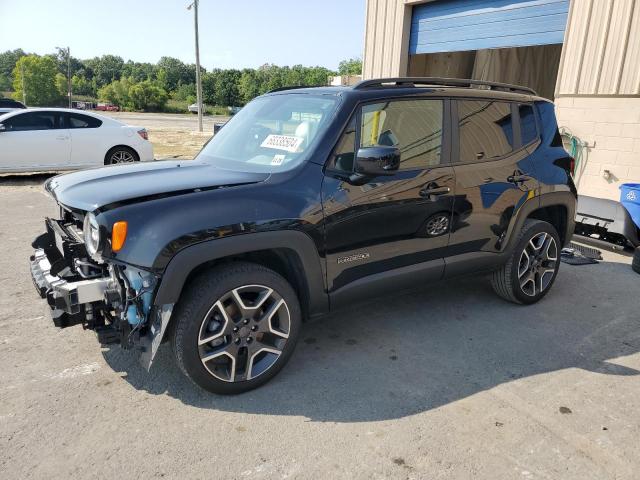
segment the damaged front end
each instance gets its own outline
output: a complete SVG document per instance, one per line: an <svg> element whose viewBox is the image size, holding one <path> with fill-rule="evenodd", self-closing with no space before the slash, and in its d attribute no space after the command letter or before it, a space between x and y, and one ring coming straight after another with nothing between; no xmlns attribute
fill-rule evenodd
<svg viewBox="0 0 640 480"><path fill-rule="evenodd" d="M137 348L141 350L141 362L148 369L151 365L171 315L172 305L154 306L152 300L159 278L151 272L126 264L104 261L100 256L88 251L82 228L87 228L84 214L61 209L62 219L58 220L46 218L46 232L35 239L32 245L36 252L30 257L31 276L40 296L48 301L54 326L61 328L78 325L96 332L99 342L103 345L120 344L124 349Z"/></svg>

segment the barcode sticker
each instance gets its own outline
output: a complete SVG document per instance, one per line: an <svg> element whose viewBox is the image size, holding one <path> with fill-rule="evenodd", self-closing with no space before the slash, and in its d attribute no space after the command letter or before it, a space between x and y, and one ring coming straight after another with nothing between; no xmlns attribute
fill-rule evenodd
<svg viewBox="0 0 640 480"><path fill-rule="evenodd" d="M262 143L260 147L282 150L290 152L296 152L303 140L303 138L295 136L282 135L278 135L270 134L266 138Z"/></svg>

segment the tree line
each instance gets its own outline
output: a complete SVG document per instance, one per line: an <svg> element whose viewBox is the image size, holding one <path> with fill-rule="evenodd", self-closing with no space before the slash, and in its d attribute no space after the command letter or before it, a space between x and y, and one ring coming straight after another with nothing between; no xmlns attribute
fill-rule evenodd
<svg viewBox="0 0 640 480"><path fill-rule="evenodd" d="M73 57L68 58L65 50L45 55L28 54L21 49L0 53L0 92L9 92L17 100L25 99L29 106L65 106L67 101L67 68L70 72L73 96L82 99L94 99L112 103L129 110L160 111L170 109L172 104L187 105L196 101L196 66L172 57L163 57L156 63L126 61L119 56L109 55L83 60ZM326 85L330 75L360 75L362 66L359 58L340 61L338 72L322 67L264 65L256 69L213 69L209 71L201 67L203 103L213 106L241 106L257 96L276 88L297 85L311 86Z"/></svg>

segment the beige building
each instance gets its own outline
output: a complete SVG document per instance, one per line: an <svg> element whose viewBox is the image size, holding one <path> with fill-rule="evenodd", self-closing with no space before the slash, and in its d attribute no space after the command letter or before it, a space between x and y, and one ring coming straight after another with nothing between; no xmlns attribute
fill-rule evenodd
<svg viewBox="0 0 640 480"><path fill-rule="evenodd" d="M472 2L464 0L367 0L363 77L438 76L498 81L529 86L555 102L559 125L586 144L576 175L576 183L581 194L618 200L620 183L640 182L640 0L479 0Z"/></svg>

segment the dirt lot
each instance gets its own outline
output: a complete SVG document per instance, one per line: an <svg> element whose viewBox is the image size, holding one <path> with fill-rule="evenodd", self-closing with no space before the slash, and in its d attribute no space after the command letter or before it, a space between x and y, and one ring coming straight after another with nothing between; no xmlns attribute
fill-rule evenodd
<svg viewBox="0 0 640 480"><path fill-rule="evenodd" d="M150 374L142 369L132 354L117 348L101 350L92 333L79 328L55 329L29 278L27 263L31 239L42 231L42 216L56 214L56 208L36 183L0 180L0 358L0 475L3 479L82 478L369 478L596 479L637 479L640 468L640 323L638 315L639 276L629 268L629 258L609 253L600 265L563 266L553 291L538 305L523 308L500 301L485 280L470 278L426 286L422 292L378 301L341 312L304 327L300 343L289 365L268 386L237 397L212 396L196 388L179 373L169 348L164 345Z"/></svg>
<svg viewBox="0 0 640 480"><path fill-rule="evenodd" d="M212 135L214 123L225 123L230 117L216 116L204 116L203 121L203 133L197 132L197 116L192 114L133 113L125 112L101 112L112 117L131 125L145 127L149 133L149 139L154 147L154 155L156 159L173 158L184 158L189 159L193 158L203 145Z"/></svg>

